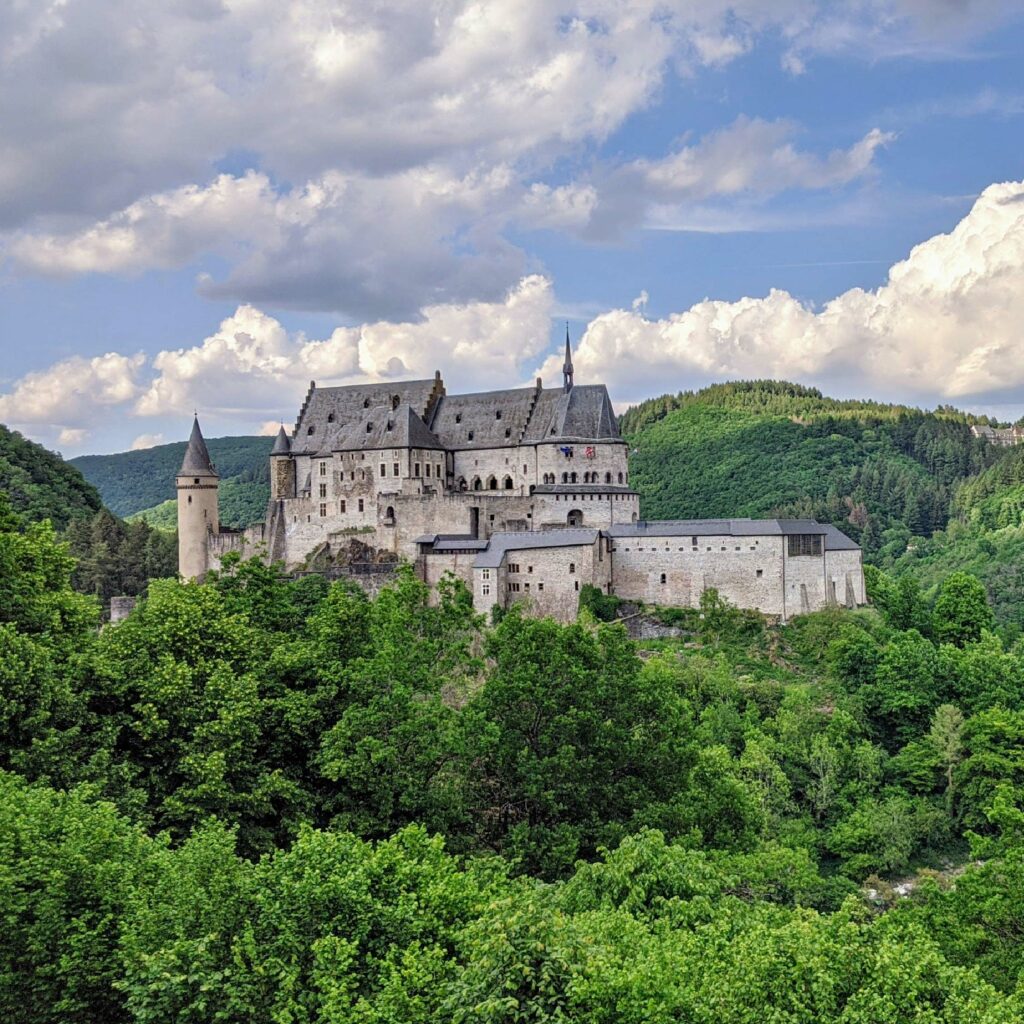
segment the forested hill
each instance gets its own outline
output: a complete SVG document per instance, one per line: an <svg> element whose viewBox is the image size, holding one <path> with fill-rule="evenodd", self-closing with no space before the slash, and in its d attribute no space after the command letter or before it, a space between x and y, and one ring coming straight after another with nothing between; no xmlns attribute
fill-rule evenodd
<svg viewBox="0 0 1024 1024"><path fill-rule="evenodd" d="M14 511L28 521L50 520L59 528L65 527L72 519L91 517L99 511L102 503L98 492L75 467L64 461L61 457L0 424L0 492L6 493Z"/></svg>
<svg viewBox="0 0 1024 1024"><path fill-rule="evenodd" d="M904 406L826 398L818 390L784 382L756 381L715 385L703 390L649 400L624 413L620 425L630 444L632 481L641 495L642 514L649 518L786 515L814 517L837 525L862 544L870 557L880 554L894 528L903 547L909 535L925 536L947 525L957 484L997 463L1006 453L971 435L970 423L990 421L946 407L929 412Z"/></svg>
<svg viewBox="0 0 1024 1024"><path fill-rule="evenodd" d="M98 490L106 506L117 515L126 517L151 509L175 498L174 480L185 452L186 442L182 441L141 450L115 454L82 456L71 461ZM207 445L221 479L222 493L221 519L227 526L242 526L259 519L263 514L269 494L267 460L274 438L261 436L238 436L209 439ZM160 514L156 513L151 519L161 525Z"/></svg>

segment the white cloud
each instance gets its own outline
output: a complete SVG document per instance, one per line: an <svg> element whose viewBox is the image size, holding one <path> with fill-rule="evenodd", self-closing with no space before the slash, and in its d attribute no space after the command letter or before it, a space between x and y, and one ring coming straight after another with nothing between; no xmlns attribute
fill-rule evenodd
<svg viewBox="0 0 1024 1024"><path fill-rule="evenodd" d="M618 399L632 400L723 379L777 377L843 385L843 390L937 399L992 394L1024 386L1024 238L1024 181L990 186L951 233L936 236L915 247L907 258L891 268L886 284L874 291L849 290L815 311L784 291L773 290L765 297L728 302L705 300L686 311L656 320L647 320L639 310L613 310L592 320L574 356L578 380L607 380ZM542 369L548 380L557 378L559 360L552 355Z"/></svg>
<svg viewBox="0 0 1024 1024"><path fill-rule="evenodd" d="M139 388L138 379L145 360L145 355L124 356L114 352L90 358L74 357L57 363L45 370L29 373L17 381L9 393L0 395L0 421L17 425L50 425L68 428L92 425L102 409L122 406L134 398Z"/></svg>
<svg viewBox="0 0 1024 1024"><path fill-rule="evenodd" d="M82 443L87 437L89 432L83 428L62 428L57 437L57 443L61 445L76 446Z"/></svg>
<svg viewBox="0 0 1024 1024"><path fill-rule="evenodd" d="M427 306L419 322L374 322L351 328L337 328L328 338L317 340L290 334L279 321L251 306L240 306L214 333L194 347L160 352L152 362L157 374L134 405L138 415L184 414L196 407L228 416L249 417L262 411L276 410L289 419L310 380L339 383L407 377L428 377L441 368L448 386L506 387L518 380L523 363L538 358L547 346L552 299L550 282L540 276L526 277L500 301Z"/></svg>
<svg viewBox="0 0 1024 1024"><path fill-rule="evenodd" d="M276 436L283 424L281 420L271 419L262 422L257 433L261 436Z"/></svg>
<svg viewBox="0 0 1024 1024"><path fill-rule="evenodd" d="M160 445L164 443L164 435L161 433L142 433L135 437L130 446L130 450L135 451L148 449Z"/></svg>

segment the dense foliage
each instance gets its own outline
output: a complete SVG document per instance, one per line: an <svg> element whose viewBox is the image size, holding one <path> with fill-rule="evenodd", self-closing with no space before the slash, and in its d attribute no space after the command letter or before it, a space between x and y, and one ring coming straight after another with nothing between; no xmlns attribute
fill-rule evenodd
<svg viewBox="0 0 1024 1024"><path fill-rule="evenodd" d="M61 528L77 517L90 517L102 507L99 492L78 471L58 455L27 439L17 432L0 425L0 491L6 494L13 509L27 520L32 522L48 519Z"/></svg>
<svg viewBox="0 0 1024 1024"><path fill-rule="evenodd" d="M175 498L175 475L180 467L187 444L182 441L141 450L108 455L81 456L70 461L99 492L106 507L119 516L126 517L155 507ZM257 520L262 518L266 505L269 481L268 458L274 438L261 436L209 438L207 446L224 488L229 482L234 484L234 493L228 491L228 501L221 495L221 521L230 526L243 526L256 520L246 517L254 513Z"/></svg>
<svg viewBox="0 0 1024 1024"><path fill-rule="evenodd" d="M947 407L928 413L902 406L828 399L817 390L783 382L755 381L720 385L645 402L623 414L621 427L631 446L631 481L641 495L642 514L649 518L687 518L783 515L815 518L838 526L863 545L867 557L885 556L887 548L902 551L911 535L922 536L947 525L956 484L997 461L1002 452L970 434L970 423L978 420Z"/></svg>
<svg viewBox="0 0 1024 1024"><path fill-rule="evenodd" d="M258 475L254 469L245 474L219 483L218 491L218 512L221 525L233 528L242 528L265 519L270 493L269 485L264 475L259 479L244 479ZM127 517L130 522L145 522L155 528L167 531L177 530L177 499L169 499L154 507L137 512Z"/></svg>
<svg viewBox="0 0 1024 1024"><path fill-rule="evenodd" d="M617 622L558 625L511 612L490 626L473 613L467 590L450 580L435 604L411 573L372 599L342 583L285 579L274 568L231 560L204 584L155 581L129 620L98 632L98 602L71 589L74 561L47 523L24 527L0 510L0 1015L14 1022L555 1021L859 1024L1018 1021L1024 1011L1024 656L999 637L981 585L963 574L949 577L932 603L907 579L870 573L877 611L818 613L778 630L709 596L701 609L675 615L684 637L638 649ZM943 869L920 877L908 899L896 900L883 881L922 865Z"/></svg>

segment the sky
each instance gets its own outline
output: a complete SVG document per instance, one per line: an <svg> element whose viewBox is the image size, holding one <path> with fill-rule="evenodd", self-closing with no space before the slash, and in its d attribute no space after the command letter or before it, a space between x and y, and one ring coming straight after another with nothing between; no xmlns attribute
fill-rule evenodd
<svg viewBox="0 0 1024 1024"><path fill-rule="evenodd" d="M605 382L617 406L718 381L769 377L800 381L841 397L873 397L931 407L943 402L1013 420L1024 412L1024 0L634 0L359 0L9 0L0 10L0 421L69 456L134 448L186 438L196 409L207 436L269 432L293 421L311 379L325 385L432 376L439 368L450 393L559 381L566 322L573 341L577 383Z"/></svg>

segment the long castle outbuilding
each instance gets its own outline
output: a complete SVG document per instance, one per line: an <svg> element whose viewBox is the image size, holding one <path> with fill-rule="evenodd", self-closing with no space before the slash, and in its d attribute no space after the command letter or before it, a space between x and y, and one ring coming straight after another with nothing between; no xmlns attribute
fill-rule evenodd
<svg viewBox="0 0 1024 1024"><path fill-rule="evenodd" d="M535 614L575 619L580 588L587 583L625 599L658 605L696 606L703 592L712 587L733 604L785 619L832 604L858 605L866 602L860 548L836 528L805 519L640 521L638 493L630 486L627 453L605 385L576 385L567 337L561 388L534 387L448 396L439 371L431 380L331 387L311 383L290 437L282 425L270 456L271 497L265 522L241 531L220 529L217 502L218 477L196 419L177 481L180 575L199 579L231 550L300 568L313 555L340 550L355 539L373 549L408 559L431 586L449 571L467 582L479 611L524 602Z"/></svg>

